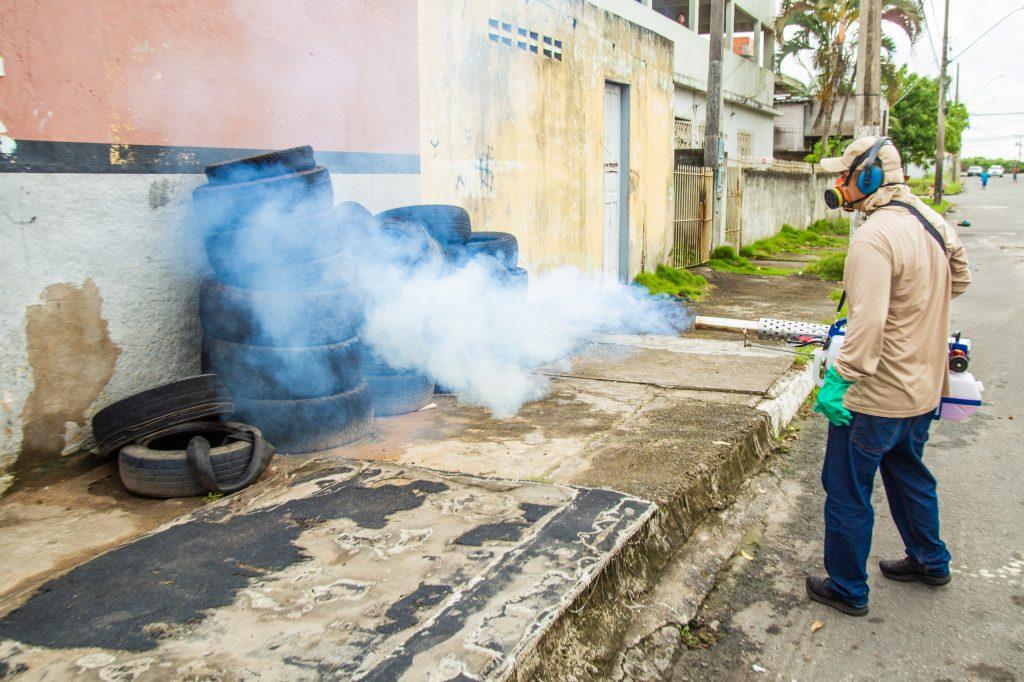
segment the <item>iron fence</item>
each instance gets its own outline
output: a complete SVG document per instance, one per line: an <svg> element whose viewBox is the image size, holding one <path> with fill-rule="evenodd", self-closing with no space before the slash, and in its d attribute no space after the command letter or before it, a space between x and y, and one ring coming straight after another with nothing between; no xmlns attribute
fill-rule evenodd
<svg viewBox="0 0 1024 682"><path fill-rule="evenodd" d="M712 170L706 167L678 165L674 172L674 194L673 245L670 254L670 262L673 267L689 267L699 265L707 261L710 255L713 184Z"/></svg>

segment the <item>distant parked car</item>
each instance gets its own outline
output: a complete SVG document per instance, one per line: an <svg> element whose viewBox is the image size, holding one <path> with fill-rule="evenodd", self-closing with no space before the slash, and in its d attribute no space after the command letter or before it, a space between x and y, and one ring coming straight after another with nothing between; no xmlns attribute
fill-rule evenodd
<svg viewBox="0 0 1024 682"><path fill-rule="evenodd" d="M973 165L968 167L967 172L968 177L976 176L980 176L983 170L981 166L977 165Z"/></svg>
<svg viewBox="0 0 1024 682"><path fill-rule="evenodd" d="M1004 174L1004 167L1001 165L991 165L988 170L991 177L1002 177Z"/></svg>

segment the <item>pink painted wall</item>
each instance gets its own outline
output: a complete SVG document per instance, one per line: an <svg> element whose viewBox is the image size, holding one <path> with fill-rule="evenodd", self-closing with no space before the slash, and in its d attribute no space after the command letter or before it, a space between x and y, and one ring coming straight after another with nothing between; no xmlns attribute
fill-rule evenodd
<svg viewBox="0 0 1024 682"><path fill-rule="evenodd" d="M278 148L309 143L319 150L418 154L417 0L18 0L0 3L0 54L4 58L6 75L0 78L0 117L12 138L19 140L252 148Z"/></svg>

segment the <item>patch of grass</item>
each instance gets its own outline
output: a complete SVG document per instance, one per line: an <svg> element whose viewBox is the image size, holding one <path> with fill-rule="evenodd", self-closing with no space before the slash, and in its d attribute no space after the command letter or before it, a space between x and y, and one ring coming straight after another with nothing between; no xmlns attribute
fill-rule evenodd
<svg viewBox="0 0 1024 682"><path fill-rule="evenodd" d="M766 258L779 253L806 253L813 248L831 247L844 245L845 240L834 234L832 225L822 224L818 230L799 230L785 223L779 232L772 237L760 240L742 248L739 255L748 258ZM824 224L827 221L818 221Z"/></svg>
<svg viewBox="0 0 1024 682"><path fill-rule="evenodd" d="M209 492L203 499L204 504L214 502L220 499L224 496L224 493L216 492Z"/></svg>
<svg viewBox="0 0 1024 682"><path fill-rule="evenodd" d="M850 228L850 221L848 218L840 217L832 219L820 219L811 224L807 229L808 231L823 235L831 235L843 237L845 238L849 236Z"/></svg>
<svg viewBox="0 0 1024 682"><path fill-rule="evenodd" d="M684 296L697 301L703 296L708 284L704 277L685 269L671 267L659 264L654 273L646 272L637 275L634 282L647 288L652 295L667 294L673 296Z"/></svg>
<svg viewBox="0 0 1024 682"><path fill-rule="evenodd" d="M814 274L825 280L842 281L845 267L846 252L829 254L824 256L807 267L804 272L810 274Z"/></svg>
<svg viewBox="0 0 1024 682"><path fill-rule="evenodd" d="M689 649L706 649L712 646L716 642L720 635L712 630L707 624L694 619L679 628L681 641Z"/></svg>
<svg viewBox="0 0 1024 682"><path fill-rule="evenodd" d="M907 182L914 194L923 198L932 196L934 188L934 176L927 176L923 178L910 178ZM953 181L943 184L944 195L954 195L962 192L963 186L961 181Z"/></svg>
<svg viewBox="0 0 1024 682"><path fill-rule="evenodd" d="M814 352L814 347L810 346L805 346L796 348L793 362L793 366L800 368L805 367L808 363L812 361Z"/></svg>
<svg viewBox="0 0 1024 682"><path fill-rule="evenodd" d="M711 258L707 265L716 271L740 274L776 276L786 276L792 274L797 270L781 268L762 267L755 265L745 258L737 254L731 246L719 246L711 254Z"/></svg>
<svg viewBox="0 0 1024 682"><path fill-rule="evenodd" d="M955 205L944 198L938 205L934 204L932 200L927 198L922 198L924 204L932 208L941 215L945 216L948 211L955 207Z"/></svg>
<svg viewBox="0 0 1024 682"><path fill-rule="evenodd" d="M843 290L841 289L835 289L830 291L828 297L834 302L838 304L839 301L842 296ZM842 309L838 313L837 318L848 317L848 304L844 302ZM822 324L831 324L833 320L824 320Z"/></svg>

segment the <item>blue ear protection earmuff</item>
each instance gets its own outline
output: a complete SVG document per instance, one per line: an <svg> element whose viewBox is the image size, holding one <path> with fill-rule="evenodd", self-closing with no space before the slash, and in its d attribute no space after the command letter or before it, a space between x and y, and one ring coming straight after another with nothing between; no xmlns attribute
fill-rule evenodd
<svg viewBox="0 0 1024 682"><path fill-rule="evenodd" d="M881 148L886 144L893 144L891 139L887 137L879 137L869 150L855 159L848 174L847 185L863 162L863 170L857 178L856 185L860 192L866 195L872 194L881 187L884 179L884 172L878 157Z"/></svg>

